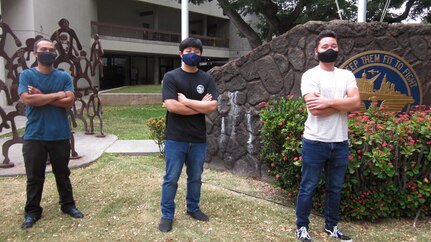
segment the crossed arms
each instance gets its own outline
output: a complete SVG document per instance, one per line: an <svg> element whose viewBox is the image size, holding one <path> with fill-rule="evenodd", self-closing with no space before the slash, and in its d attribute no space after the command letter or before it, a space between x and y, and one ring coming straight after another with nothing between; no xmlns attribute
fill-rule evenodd
<svg viewBox="0 0 431 242"><path fill-rule="evenodd" d="M21 98L24 104L32 106L37 106L52 105L57 107L66 108L70 108L73 106L74 98L74 93L71 91L59 91L54 93L44 94L38 89L32 86L28 86L28 92L24 92L21 94Z"/></svg>
<svg viewBox="0 0 431 242"><path fill-rule="evenodd" d="M358 88L349 88L347 90L345 98L341 99L329 99L321 96L320 93L309 93L304 95L304 99L306 103L308 109L311 114L315 116L325 116L330 115L337 112L347 112L354 111L359 109L361 100L360 101L360 96Z"/></svg>
<svg viewBox="0 0 431 242"><path fill-rule="evenodd" d="M206 114L215 111L217 107L217 101L212 99L212 95L208 93L204 96L202 100L195 100L186 98L184 94L178 92L178 100L172 99L167 99L164 101L167 108L169 112L184 115Z"/></svg>

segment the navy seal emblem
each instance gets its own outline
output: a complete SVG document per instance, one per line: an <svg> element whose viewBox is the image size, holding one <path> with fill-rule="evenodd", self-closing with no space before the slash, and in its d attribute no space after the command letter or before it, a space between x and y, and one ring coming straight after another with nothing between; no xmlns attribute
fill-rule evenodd
<svg viewBox="0 0 431 242"><path fill-rule="evenodd" d="M399 112L401 111L408 112L412 106L422 105L422 92L419 78L409 63L399 56L385 51L374 50L358 54L344 62L340 67L352 71L356 77L357 83L362 100L360 111L364 111L369 107L372 102L377 102L379 106L384 106L385 110Z"/></svg>
<svg viewBox="0 0 431 242"><path fill-rule="evenodd" d="M198 85L196 88L196 90L199 94L203 94L205 89L203 85Z"/></svg>

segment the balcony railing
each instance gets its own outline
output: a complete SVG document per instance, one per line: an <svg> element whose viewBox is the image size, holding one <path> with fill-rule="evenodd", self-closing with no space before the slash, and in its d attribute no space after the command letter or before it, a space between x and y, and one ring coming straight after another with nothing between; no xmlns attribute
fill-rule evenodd
<svg viewBox="0 0 431 242"><path fill-rule="evenodd" d="M128 26L109 23L92 21L91 26L92 35L97 34L101 36L110 36L136 39L167 42L180 43L181 41L181 34L179 33L172 32L160 30L156 30L147 28L132 27ZM229 48L229 41L228 39L212 37L197 35L190 35L190 37L200 38L204 46L211 46L216 47Z"/></svg>

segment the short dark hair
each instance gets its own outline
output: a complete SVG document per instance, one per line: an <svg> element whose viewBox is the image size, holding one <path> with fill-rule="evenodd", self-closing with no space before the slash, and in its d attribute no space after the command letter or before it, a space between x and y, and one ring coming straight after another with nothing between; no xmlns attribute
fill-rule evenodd
<svg viewBox="0 0 431 242"><path fill-rule="evenodd" d="M315 48L317 48L321 40L326 37L331 37L337 40L338 43L338 41L337 36L335 32L331 30L324 30L320 32L316 38L315 43Z"/></svg>
<svg viewBox="0 0 431 242"><path fill-rule="evenodd" d="M180 51L183 52L183 50L189 47L192 47L200 49L201 52L203 52L203 45L200 39L190 37L185 39L180 43L179 48Z"/></svg>
<svg viewBox="0 0 431 242"><path fill-rule="evenodd" d="M34 52L38 52L37 51L38 44L42 41L45 41L53 43L52 42L52 41L48 39L41 37L43 38L38 39L34 42L33 49Z"/></svg>

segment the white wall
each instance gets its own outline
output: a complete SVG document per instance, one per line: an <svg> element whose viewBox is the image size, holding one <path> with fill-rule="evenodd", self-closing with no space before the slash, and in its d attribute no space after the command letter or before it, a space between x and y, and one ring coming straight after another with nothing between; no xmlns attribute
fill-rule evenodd
<svg viewBox="0 0 431 242"><path fill-rule="evenodd" d="M13 32L14 32L24 45L27 38L34 37L34 24L33 5L32 0L1 0L3 22L9 25ZM7 52L11 52L13 53L8 53L10 57L18 48L13 41L8 41L5 48ZM6 37L12 40L11 35Z"/></svg>
<svg viewBox="0 0 431 242"><path fill-rule="evenodd" d="M34 3L34 11L35 15L34 22L34 29L50 36L55 30L59 29L58 21L62 18L69 20L70 28L74 29L83 47L90 48L91 46L91 27L90 22L93 20L97 20L97 6L95 0L32 0ZM29 0L20 0L24 2Z"/></svg>
<svg viewBox="0 0 431 242"><path fill-rule="evenodd" d="M189 6L189 11L217 17L228 19L228 17L224 16L222 10L218 5L217 1L213 0L212 2L205 2L204 4L196 5L190 3ZM138 0L141 2L151 3L168 7L172 8L181 9L181 4L176 0L175 1L171 0Z"/></svg>
<svg viewBox="0 0 431 242"><path fill-rule="evenodd" d="M1 6L3 22L7 23L20 40L23 46L18 47L13 40L12 36L7 36L7 42L5 48L9 57L13 55L18 49L26 46L25 41L29 38L33 38L37 35L41 35L46 38L50 38L53 32L59 28L58 21L62 18L68 19L70 23L70 28L74 29L84 49L88 54L91 47L91 20L98 20L97 13L97 7L96 0L1 0ZM12 80L5 79L5 83L9 86ZM31 59L29 63L35 60Z"/></svg>

